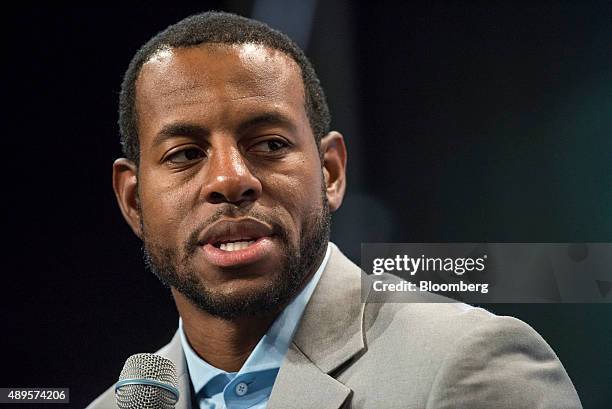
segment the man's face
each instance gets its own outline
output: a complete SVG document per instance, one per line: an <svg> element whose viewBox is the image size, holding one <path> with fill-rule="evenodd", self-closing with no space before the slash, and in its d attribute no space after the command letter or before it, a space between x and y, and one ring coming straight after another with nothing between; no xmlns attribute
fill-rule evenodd
<svg viewBox="0 0 612 409"><path fill-rule="evenodd" d="M322 165L305 109L303 83L298 65L282 52L254 44L234 45L210 45L160 51L144 64L137 82L136 105L141 156L137 174L130 176L137 181L135 196L136 209L131 217L122 209L132 227L143 240L148 264L161 280L179 291L200 308L220 317L230 319L237 316L271 310L285 302L299 289L321 260L329 237L328 187L323 179L329 179L330 174ZM121 178L115 175L115 189L121 197ZM334 198L332 211L340 205Z"/></svg>

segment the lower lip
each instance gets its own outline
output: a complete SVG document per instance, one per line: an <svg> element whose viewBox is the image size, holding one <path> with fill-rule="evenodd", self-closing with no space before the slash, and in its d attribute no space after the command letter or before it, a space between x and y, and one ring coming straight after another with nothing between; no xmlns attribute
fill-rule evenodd
<svg viewBox="0 0 612 409"><path fill-rule="evenodd" d="M213 265L220 267L235 267L254 263L272 254L274 244L271 237L261 237L247 247L243 249L232 251L226 251L216 247L211 244L207 244L201 247L207 260Z"/></svg>

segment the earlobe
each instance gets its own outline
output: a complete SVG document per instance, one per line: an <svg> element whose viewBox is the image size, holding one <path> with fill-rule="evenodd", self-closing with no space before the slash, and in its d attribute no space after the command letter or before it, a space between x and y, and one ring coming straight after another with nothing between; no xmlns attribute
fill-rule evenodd
<svg viewBox="0 0 612 409"><path fill-rule="evenodd" d="M323 160L323 173L327 196L331 212L336 211L341 205L345 193L346 183L346 167L347 153L342 134L333 130L321 139L321 149Z"/></svg>
<svg viewBox="0 0 612 409"><path fill-rule="evenodd" d="M135 234L142 239L141 222L141 212L138 194L138 177L137 166L131 161L125 158L118 158L113 165L113 187L119 207L125 219Z"/></svg>

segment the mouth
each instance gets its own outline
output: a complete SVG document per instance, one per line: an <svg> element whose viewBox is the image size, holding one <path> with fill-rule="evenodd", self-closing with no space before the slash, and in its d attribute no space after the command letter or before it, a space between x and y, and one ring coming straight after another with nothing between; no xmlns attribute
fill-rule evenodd
<svg viewBox="0 0 612 409"><path fill-rule="evenodd" d="M199 243L205 258L209 263L218 267L237 267L255 263L270 257L274 254L276 246L272 227L255 219L249 218L245 219L225 219L214 224L205 230L200 238Z"/></svg>
<svg viewBox="0 0 612 409"><path fill-rule="evenodd" d="M220 241L213 243L213 246L223 251L228 251L230 252L242 250L246 248L255 243L258 239L254 239L246 238L248 239L243 239L232 241Z"/></svg>

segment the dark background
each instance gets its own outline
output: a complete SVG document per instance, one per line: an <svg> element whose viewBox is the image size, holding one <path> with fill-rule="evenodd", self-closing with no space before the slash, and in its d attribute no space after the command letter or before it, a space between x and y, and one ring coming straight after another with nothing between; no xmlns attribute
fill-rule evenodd
<svg viewBox="0 0 612 409"><path fill-rule="evenodd" d="M117 99L122 76L135 50L156 32L190 14L209 9L222 9L260 18L285 31L302 44L319 73L332 110L334 127L344 133L349 147L349 191L343 207L334 217L333 240L358 263L360 242L597 242L612 242L612 8L609 2L430 2L412 6L389 2L309 1L201 1L197 7L154 7L147 5L117 8L31 8L4 12L3 36L4 100L4 240L0 386L44 386L71 387L71 407L82 407L116 380L125 359L132 353L155 350L171 338L178 320L171 296L143 266L140 245L120 216L111 187L111 163L120 153L116 123ZM494 313L515 315L533 326L555 349L575 384L585 408L604 408L612 402L612 305L566 304L562 305L488 305Z"/></svg>

